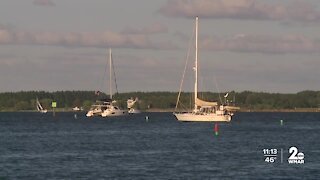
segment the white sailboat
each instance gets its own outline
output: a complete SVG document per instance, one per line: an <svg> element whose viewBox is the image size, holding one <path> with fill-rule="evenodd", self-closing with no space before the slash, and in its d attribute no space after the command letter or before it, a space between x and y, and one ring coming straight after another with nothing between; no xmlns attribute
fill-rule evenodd
<svg viewBox="0 0 320 180"><path fill-rule="evenodd" d="M128 114L128 110L123 110L116 105L116 101L114 100L112 100L112 74L113 70L112 67L113 63L112 58L112 52L110 48L109 51L109 69L110 73L109 86L110 99L105 99L97 100L95 104L92 105L90 109L87 113L86 115L87 117L100 116L104 117L115 116L121 116L126 115Z"/></svg>
<svg viewBox="0 0 320 180"><path fill-rule="evenodd" d="M220 104L220 106L218 102L210 102L202 100L198 98L198 17L196 17L196 27L195 50L195 67L193 68L195 72L194 96L194 108L192 112L184 112L180 113L175 110L174 114L178 121L195 122L230 122L235 111L239 110L239 107L237 107L229 105ZM180 90L177 101L176 108L177 109L181 92L181 87Z"/></svg>
<svg viewBox="0 0 320 180"><path fill-rule="evenodd" d="M134 98L131 98L127 100L127 106L129 115L130 114L136 114L141 113L141 111L133 106L135 105L135 104L138 100L138 98L132 99Z"/></svg>
<svg viewBox="0 0 320 180"><path fill-rule="evenodd" d="M38 111L38 112L43 113L47 113L47 109L44 109L38 99L37 97L36 99L36 107Z"/></svg>
<svg viewBox="0 0 320 180"><path fill-rule="evenodd" d="M109 50L109 67L110 75L109 73L110 78L109 81L109 85L110 101L103 102L105 103L103 105L102 108L101 116L104 117L115 116L119 116L128 115L128 110L123 110L119 107L116 105L116 101L114 100L112 100L112 73L113 69L112 68L113 63L112 56L112 52L110 48Z"/></svg>

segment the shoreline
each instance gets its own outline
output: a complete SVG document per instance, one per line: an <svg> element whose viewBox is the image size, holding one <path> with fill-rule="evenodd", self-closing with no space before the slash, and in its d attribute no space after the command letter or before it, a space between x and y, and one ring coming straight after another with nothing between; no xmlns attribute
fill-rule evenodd
<svg viewBox="0 0 320 180"><path fill-rule="evenodd" d="M296 108L294 109L263 109L259 110L253 109L243 109L238 112L320 112L320 108Z"/></svg>
<svg viewBox="0 0 320 180"><path fill-rule="evenodd" d="M296 108L294 109L263 109L259 110L255 109L241 109L238 112L276 112L320 112L320 108ZM155 109L140 110L143 112L174 112L174 109L165 109L153 108ZM67 109L56 109L55 112L66 112L83 113L88 111L75 111ZM24 110L18 111L2 110L1 112L38 112L35 110ZM48 110L48 113L52 113L53 112L52 110Z"/></svg>

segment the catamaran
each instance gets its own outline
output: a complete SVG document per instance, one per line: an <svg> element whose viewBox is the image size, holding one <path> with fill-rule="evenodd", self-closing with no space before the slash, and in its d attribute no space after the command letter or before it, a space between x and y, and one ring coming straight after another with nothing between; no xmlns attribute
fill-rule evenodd
<svg viewBox="0 0 320 180"><path fill-rule="evenodd" d="M196 25L195 32L196 36L195 39L195 64L194 69L193 67L195 73L194 96L194 107L192 112L177 112L177 108L180 101L179 99L181 94L181 86L178 96L177 100L176 107L174 114L178 121L195 122L230 122L235 111L239 110L239 107L227 104L220 104L217 102L211 102L203 100L199 98L198 97L198 17L196 17Z"/></svg>
<svg viewBox="0 0 320 180"><path fill-rule="evenodd" d="M44 109L39 100L38 99L37 97L36 100L36 107L38 111L38 112L43 113L47 113L47 109Z"/></svg>
<svg viewBox="0 0 320 180"><path fill-rule="evenodd" d="M128 110L123 110L119 107L116 105L116 101L111 98L113 98L112 91L112 72L114 72L112 68L113 67L112 52L110 48L109 51L109 69L110 73L109 86L110 99L102 100L96 102L96 104L92 105L91 108L86 115L87 117L96 116L108 117L111 116L119 116L128 115Z"/></svg>

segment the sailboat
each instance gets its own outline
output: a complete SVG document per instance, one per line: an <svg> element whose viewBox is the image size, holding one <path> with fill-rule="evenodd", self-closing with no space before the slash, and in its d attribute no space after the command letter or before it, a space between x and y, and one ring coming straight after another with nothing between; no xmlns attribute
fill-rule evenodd
<svg viewBox="0 0 320 180"><path fill-rule="evenodd" d="M239 110L239 107L234 106L227 104L220 104L217 102L213 102L205 101L199 98L198 97L198 17L196 17L196 27L195 31L196 35L195 40L195 65L193 69L194 69L195 73L194 96L194 108L192 112L178 112L175 110L174 114L178 121L193 122L230 122L235 111ZM177 101L176 108L177 109L181 92L181 87L180 89Z"/></svg>
<svg viewBox="0 0 320 180"><path fill-rule="evenodd" d="M109 78L110 76L109 82L109 86L110 100L109 102L105 102L105 106L106 106L103 110L101 114L102 117L117 116L129 115L127 110L123 110L119 107L116 105L116 101L112 99L112 66L113 68L112 52L110 48L109 50L109 72L110 70Z"/></svg>
<svg viewBox="0 0 320 180"><path fill-rule="evenodd" d="M112 52L110 48L109 50L109 68L110 74L109 89L110 97L111 98L98 101L97 102L97 103L91 106L91 108L86 115L87 117L96 116L108 117L111 116L119 116L128 115L128 110L123 110L119 107L116 105L116 101L112 99L112 69L113 64L112 57Z"/></svg>
<svg viewBox="0 0 320 180"><path fill-rule="evenodd" d="M135 99L131 98L128 99L127 102L128 113L131 114L137 114L142 112L140 110L135 108L134 106L135 104L138 100L137 96Z"/></svg>
<svg viewBox="0 0 320 180"><path fill-rule="evenodd" d="M47 109L44 109L41 104L39 100L38 99L37 97L36 99L36 107L38 111L38 112L43 113L47 113Z"/></svg>
<svg viewBox="0 0 320 180"><path fill-rule="evenodd" d="M104 117L115 116L119 116L128 115L128 110L123 110L119 107L116 105L116 101L112 99L112 71L113 71L112 67L113 63L112 58L112 52L110 48L109 51L109 67L110 75L109 84L109 88L110 98L97 100L95 104L92 105L90 109L87 113L86 115L87 117L100 116ZM98 93L98 95L100 91L97 91L96 94Z"/></svg>

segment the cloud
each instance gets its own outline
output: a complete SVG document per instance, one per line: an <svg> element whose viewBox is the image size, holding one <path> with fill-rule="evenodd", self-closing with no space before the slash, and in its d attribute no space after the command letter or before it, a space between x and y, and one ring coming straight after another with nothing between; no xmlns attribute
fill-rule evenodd
<svg viewBox="0 0 320 180"><path fill-rule="evenodd" d="M159 23L155 23L147 27L141 28L143 29L138 29L130 27L126 27L122 32L122 33L127 34L153 34L162 33L166 33L168 32L168 28L164 25Z"/></svg>
<svg viewBox="0 0 320 180"><path fill-rule="evenodd" d="M87 47L93 47L102 48L111 47L124 48L147 49L173 49L177 47L170 42L155 42L146 34L134 34L130 33L128 34L108 31L95 33L91 32L71 32L67 33L45 32L34 32L18 31L14 29L4 26L0 26L0 44L29 45L50 45L54 46Z"/></svg>
<svg viewBox="0 0 320 180"><path fill-rule="evenodd" d="M135 33L127 31L124 31L120 33L109 31L93 33L94 32L71 32L67 33L47 32L34 32L18 31L8 26L0 26L0 45L45 45L52 46L75 47L84 47L107 48L111 47L116 48L149 49L153 49L170 50L179 48L170 41L159 42L149 37L148 33L143 35L142 31L134 31ZM238 34L230 37L222 37L202 35L199 42L201 49L216 51L244 52L249 53L303 53L320 53L320 39L307 37L302 35L290 34L283 36L259 35ZM180 32L176 32L172 35L174 36L184 42L186 36ZM148 31L149 33L156 31Z"/></svg>
<svg viewBox="0 0 320 180"><path fill-rule="evenodd" d="M34 0L33 3L34 5L43 6L52 7L50 6L55 6L55 3L51 0Z"/></svg>
<svg viewBox="0 0 320 180"><path fill-rule="evenodd" d="M249 0L238 0L234 1L228 0L168 0L166 4L158 10L160 13L166 16L173 17L177 17L192 18L198 16L204 18L222 18L237 19L260 20L269 20L288 21L311 22L319 22L320 18L320 13L315 6L307 2L301 1L292 1L288 4L271 3L267 3L267 1Z"/></svg>
<svg viewBox="0 0 320 180"><path fill-rule="evenodd" d="M199 41L201 42L200 47L207 50L220 51L247 52L252 53L268 53L272 54L277 53L320 53L320 39L311 39L301 35L287 35L278 37L266 35L250 35L240 34L235 36L226 38L212 37L207 37Z"/></svg>

